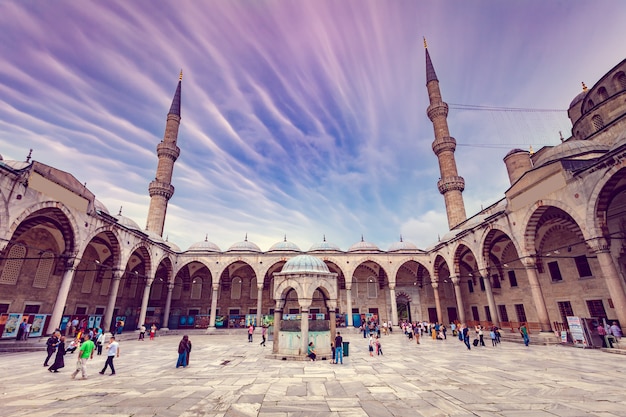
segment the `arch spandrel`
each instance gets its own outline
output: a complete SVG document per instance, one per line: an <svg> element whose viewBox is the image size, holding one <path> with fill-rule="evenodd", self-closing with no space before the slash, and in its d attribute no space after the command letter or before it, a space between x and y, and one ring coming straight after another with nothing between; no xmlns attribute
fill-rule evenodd
<svg viewBox="0 0 626 417"><path fill-rule="evenodd" d="M585 215L585 223L591 235L600 236L607 235L606 212L617 191L626 189L626 160L622 160L620 164L614 166L603 175L595 185L590 195L589 202Z"/></svg>
<svg viewBox="0 0 626 417"><path fill-rule="evenodd" d="M572 218L573 222L577 225L578 229L575 233L581 233L581 240L586 240L590 238L584 222L585 219L581 219L576 212L568 205L560 201L543 199L528 208L523 220L522 224L524 228L524 245L520 254L523 256L533 255L535 252L535 241L538 223L545 212L551 208L558 209Z"/></svg>
<svg viewBox="0 0 626 417"><path fill-rule="evenodd" d="M34 214L41 212L45 215L45 210L59 211L62 216L53 216L59 223L59 228L64 239L64 253L75 255L84 251L86 245L80 245L81 240L79 231L81 230L78 226L78 222L72 211L68 209L65 205L59 202L51 201L47 201L34 204L22 211L12 222L8 230L8 236L12 239L20 226L25 221Z"/></svg>

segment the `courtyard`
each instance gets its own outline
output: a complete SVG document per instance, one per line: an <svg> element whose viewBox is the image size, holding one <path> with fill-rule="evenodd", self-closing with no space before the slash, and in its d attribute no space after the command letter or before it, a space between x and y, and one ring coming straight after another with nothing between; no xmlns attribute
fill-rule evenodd
<svg viewBox="0 0 626 417"><path fill-rule="evenodd" d="M349 341L349 354L342 365L332 365L330 360L300 361L269 359L271 341L265 347L259 346L260 334L255 334L254 343L248 343L246 334L219 334L189 333L193 346L188 368L175 368L179 335L160 336L153 341L136 341L133 334L124 334L120 343L121 355L115 362L117 374L113 376L98 374L106 359L106 351L89 362L87 380L71 380L70 374L75 364L76 354L66 355L66 367L54 375L42 366L46 352L0 354L1 390L0 416L58 416L139 417L208 416L318 417L465 416L624 416L626 412L626 355L562 346L543 346L504 342L498 346L472 347L471 352L455 337L441 342L426 338L418 345L398 332L382 337L383 356L369 357L367 340L359 333L344 333L344 341Z"/></svg>

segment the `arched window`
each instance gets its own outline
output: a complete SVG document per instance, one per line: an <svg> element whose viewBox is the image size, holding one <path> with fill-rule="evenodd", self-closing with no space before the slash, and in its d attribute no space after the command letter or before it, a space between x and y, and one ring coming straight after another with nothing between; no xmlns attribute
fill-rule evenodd
<svg viewBox="0 0 626 417"><path fill-rule="evenodd" d="M232 279L231 288L231 299L240 299L241 297L242 279L239 277L235 277Z"/></svg>
<svg viewBox="0 0 626 417"><path fill-rule="evenodd" d="M160 300L162 296L163 282L158 278L153 281L153 282L151 286L150 299L151 300Z"/></svg>
<svg viewBox="0 0 626 417"><path fill-rule="evenodd" d="M42 255L39 261L33 284L33 287L38 288L46 288L50 276L54 265L54 254L49 251L45 251Z"/></svg>
<svg viewBox="0 0 626 417"><path fill-rule="evenodd" d="M587 111L594 107L594 102L592 100L588 100L587 103L587 109L586 109Z"/></svg>
<svg viewBox="0 0 626 417"><path fill-rule="evenodd" d="M191 290L190 299L200 299L202 294L202 288L203 282L202 278L198 277L196 277L192 279Z"/></svg>
<svg viewBox="0 0 626 417"><path fill-rule="evenodd" d="M254 299L254 300L258 299L257 285L257 281L256 277L253 277L251 281L250 288L250 299Z"/></svg>
<svg viewBox="0 0 626 417"><path fill-rule="evenodd" d="M26 247L18 244L13 246L9 251L2 273L0 277L0 284L16 285L27 251Z"/></svg>
<svg viewBox="0 0 626 417"><path fill-rule="evenodd" d="M371 277L368 277L367 288L368 298L377 298L378 286L377 278L373 276L369 276Z"/></svg>
<svg viewBox="0 0 626 417"><path fill-rule="evenodd" d="M626 74L622 71L618 73L617 73L614 79L617 85L617 87L620 91L622 90L626 90Z"/></svg>
<svg viewBox="0 0 626 417"><path fill-rule="evenodd" d="M604 124L601 116L600 115L596 115L592 117L592 122L595 129L597 131L601 130L604 126Z"/></svg>
<svg viewBox="0 0 626 417"><path fill-rule="evenodd" d="M172 299L175 300L180 300L182 292L183 283L181 278L180 277L176 277L174 283L174 287L172 293Z"/></svg>
<svg viewBox="0 0 626 417"><path fill-rule="evenodd" d="M598 97L603 101L607 99L608 99L608 93L605 87L600 87L598 90Z"/></svg>
<svg viewBox="0 0 626 417"><path fill-rule="evenodd" d="M92 269L85 272L83 277L83 281L81 289L81 293L86 294L87 294L91 293L96 274L98 271Z"/></svg>

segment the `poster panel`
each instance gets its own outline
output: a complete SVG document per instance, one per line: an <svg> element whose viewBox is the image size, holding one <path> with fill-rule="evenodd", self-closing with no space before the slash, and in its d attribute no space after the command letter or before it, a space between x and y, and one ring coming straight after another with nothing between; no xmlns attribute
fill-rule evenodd
<svg viewBox="0 0 626 417"><path fill-rule="evenodd" d="M573 342L575 346L580 347L587 347L588 343L585 336L580 318L575 316L567 316L567 320Z"/></svg>
<svg viewBox="0 0 626 417"><path fill-rule="evenodd" d="M22 314L9 313L2 337L3 338L15 338L17 335L22 316Z"/></svg>
<svg viewBox="0 0 626 417"><path fill-rule="evenodd" d="M30 336L28 337L41 337L43 332L47 316L38 314L34 315L34 319L31 328Z"/></svg>

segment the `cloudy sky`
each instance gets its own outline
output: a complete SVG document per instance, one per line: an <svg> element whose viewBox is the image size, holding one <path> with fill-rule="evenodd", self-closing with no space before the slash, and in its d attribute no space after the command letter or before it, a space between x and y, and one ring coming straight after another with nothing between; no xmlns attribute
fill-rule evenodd
<svg viewBox="0 0 626 417"><path fill-rule="evenodd" d="M445 101L450 104L449 127L458 144L455 156L459 172L466 180L464 196L468 217L502 198L509 182L502 159L510 149L558 145L560 131L569 138L571 126L565 111L584 81L590 86L626 56L626 1L406 1L402 0L202 1L35 1L2 1L0 7L0 153L6 159L24 160L32 148L33 159L71 173L116 215L122 206L124 215L145 226L149 203L148 186L157 169L156 147L163 137L165 122L181 68L184 72L182 91L182 119L177 145L182 149L173 174L174 195L169 204L164 235L184 249L206 237L224 250L245 237L265 250L285 237L305 251L325 238L345 250L363 238L385 250L401 236L425 249L448 231L443 198L436 189L440 169L431 148L433 129L427 115L423 39L425 35ZM459 105L561 110L554 112L464 110Z"/></svg>

